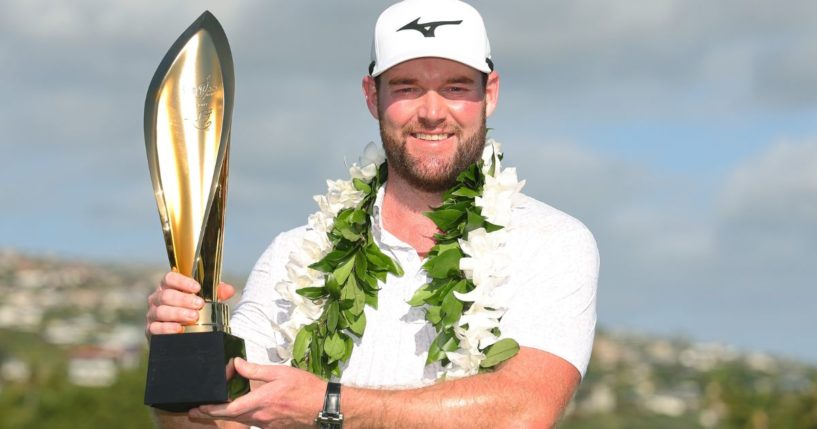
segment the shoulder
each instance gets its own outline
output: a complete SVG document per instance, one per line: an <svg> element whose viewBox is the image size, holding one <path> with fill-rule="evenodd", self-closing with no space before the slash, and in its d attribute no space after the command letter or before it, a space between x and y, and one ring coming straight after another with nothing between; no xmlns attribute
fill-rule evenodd
<svg viewBox="0 0 817 429"><path fill-rule="evenodd" d="M268 265L279 259L288 257L290 253L300 245L307 231L307 226L303 225L280 233L274 238L261 255L255 265L254 271L261 267Z"/></svg>
<svg viewBox="0 0 817 429"><path fill-rule="evenodd" d="M296 246L300 244L309 228L305 224L280 233L272 240L272 241L265 252L270 251L278 251Z"/></svg>
<svg viewBox="0 0 817 429"><path fill-rule="evenodd" d="M513 208L510 229L512 240L523 246L530 253L558 251L562 254L566 252L583 254L588 257L598 260L598 250L594 236L586 225L574 217L545 203L524 194L519 194Z"/></svg>

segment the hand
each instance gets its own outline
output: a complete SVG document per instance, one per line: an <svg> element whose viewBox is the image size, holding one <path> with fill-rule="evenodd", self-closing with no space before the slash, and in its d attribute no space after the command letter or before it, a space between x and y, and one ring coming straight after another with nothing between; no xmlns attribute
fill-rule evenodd
<svg viewBox="0 0 817 429"><path fill-rule="evenodd" d="M146 337L155 334L171 334L183 332L183 326L195 323L198 318L198 312L204 305L204 300L195 295L201 288L198 282L191 278L175 272L168 272L162 279L159 285L148 298L148 310L146 316ZM218 300L227 300L235 294L235 289L229 284L221 283L218 288Z"/></svg>
<svg viewBox="0 0 817 429"><path fill-rule="evenodd" d="M229 420L263 428L315 428L315 417L322 408L326 382L314 375L305 371L284 365L263 365L251 364L239 358L235 360L236 371L251 382L252 388L251 392L227 404L207 405L189 410L189 418L196 419Z"/></svg>

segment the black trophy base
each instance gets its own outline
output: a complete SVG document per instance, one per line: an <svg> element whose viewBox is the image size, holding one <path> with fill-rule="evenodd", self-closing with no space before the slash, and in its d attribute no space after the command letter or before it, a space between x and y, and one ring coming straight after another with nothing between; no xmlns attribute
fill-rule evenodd
<svg viewBox="0 0 817 429"><path fill-rule="evenodd" d="M243 339L223 332L202 332L165 335L155 335L151 337L144 403L152 407L171 412L183 412L200 405L228 402L249 391L249 381L236 373L232 360L237 357L245 358L246 354Z"/></svg>

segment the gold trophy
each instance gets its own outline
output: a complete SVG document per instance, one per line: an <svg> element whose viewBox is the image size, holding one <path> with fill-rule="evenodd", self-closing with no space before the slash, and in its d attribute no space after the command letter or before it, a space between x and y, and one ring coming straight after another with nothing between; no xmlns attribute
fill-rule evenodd
<svg viewBox="0 0 817 429"><path fill-rule="evenodd" d="M145 404L164 410L178 412L203 404L226 402L250 390L247 380L236 374L232 362L235 357L245 357L244 340L230 334L228 307L218 301L217 289L220 282L223 240L223 225L227 184L231 121L234 98L234 77L232 55L222 27L211 13L205 11L174 43L161 62L150 84L145 102L144 129L149 167L171 269L195 279L202 285L198 294L205 302L196 323L185 326L183 334L155 335L151 338L145 398Z"/></svg>

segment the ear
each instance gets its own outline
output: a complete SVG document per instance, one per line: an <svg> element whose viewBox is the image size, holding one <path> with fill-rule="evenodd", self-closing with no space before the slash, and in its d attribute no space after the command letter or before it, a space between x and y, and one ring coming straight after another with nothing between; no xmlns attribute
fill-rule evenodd
<svg viewBox="0 0 817 429"><path fill-rule="evenodd" d="M496 108L498 101L500 85L500 80L499 75L496 71L492 71L489 75L487 81L485 90L486 110L486 116L490 116Z"/></svg>
<svg viewBox="0 0 817 429"><path fill-rule="evenodd" d="M372 76L367 75L363 77L362 83L362 87L367 106L371 114L375 119L379 119L379 115L377 103L377 86L375 80Z"/></svg>

